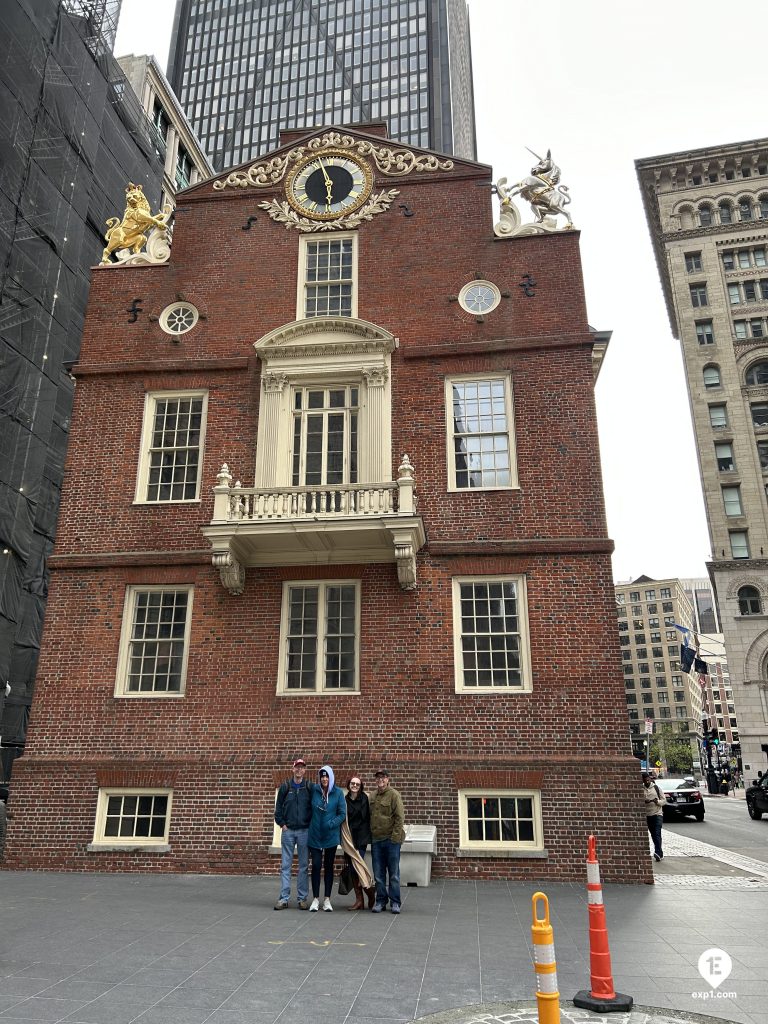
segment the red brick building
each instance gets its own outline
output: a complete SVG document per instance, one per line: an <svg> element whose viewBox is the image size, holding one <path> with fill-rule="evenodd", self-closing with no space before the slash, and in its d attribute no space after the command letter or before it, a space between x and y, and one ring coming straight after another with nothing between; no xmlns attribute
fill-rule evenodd
<svg viewBox="0 0 768 1024"><path fill-rule="evenodd" d="M279 859L271 850L274 790L298 752L314 767L330 760L342 781L352 768L368 779L383 762L404 798L408 822L438 826L435 874L480 877L583 879L587 834L598 834L605 879L648 881L650 864L635 761L630 755L601 483L593 388L599 346L587 320L576 230L501 239L493 234L490 167L413 150L394 157L376 125L362 131L287 133L271 157L179 195L170 261L159 266L95 268L83 343L41 664L26 753L15 765L6 867L157 871L276 872Z"/></svg>

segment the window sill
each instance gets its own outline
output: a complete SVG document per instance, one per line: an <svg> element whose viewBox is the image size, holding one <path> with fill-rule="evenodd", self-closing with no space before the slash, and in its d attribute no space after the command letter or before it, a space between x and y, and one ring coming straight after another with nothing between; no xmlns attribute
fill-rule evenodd
<svg viewBox="0 0 768 1024"><path fill-rule="evenodd" d="M90 843L86 847L86 851L96 853L104 852L137 853L170 853L171 849L170 844L162 843L134 844L135 845L125 844Z"/></svg>
<svg viewBox="0 0 768 1024"><path fill-rule="evenodd" d="M135 693L119 692L114 694L114 699L142 700L155 699L163 701L185 699L185 693L170 693L146 691Z"/></svg>
<svg viewBox="0 0 768 1024"><path fill-rule="evenodd" d="M169 505L199 505L203 502L200 497L193 499L171 499L164 501L150 501L134 499L132 503L134 506L149 507L163 507Z"/></svg>
<svg viewBox="0 0 768 1024"><path fill-rule="evenodd" d="M455 855L460 858L485 858L508 859L548 859L548 851L545 849L540 850L488 849L472 849L459 847L454 849Z"/></svg>
<svg viewBox="0 0 768 1024"><path fill-rule="evenodd" d="M304 698L319 697L326 698L354 696L360 696L361 692L359 689L353 690L341 690L310 690L291 692L293 691L282 691L278 690L276 694L277 698Z"/></svg>

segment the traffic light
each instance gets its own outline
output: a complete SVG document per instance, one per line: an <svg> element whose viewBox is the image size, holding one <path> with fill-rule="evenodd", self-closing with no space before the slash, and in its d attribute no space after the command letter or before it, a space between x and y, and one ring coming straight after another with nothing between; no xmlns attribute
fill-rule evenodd
<svg viewBox="0 0 768 1024"><path fill-rule="evenodd" d="M709 737L714 746L718 746L720 742L719 734L717 727L710 729Z"/></svg>

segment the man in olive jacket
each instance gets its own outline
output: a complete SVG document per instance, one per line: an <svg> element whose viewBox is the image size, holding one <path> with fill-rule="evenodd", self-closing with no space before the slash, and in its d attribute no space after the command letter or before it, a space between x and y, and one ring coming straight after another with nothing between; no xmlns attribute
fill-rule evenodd
<svg viewBox="0 0 768 1024"><path fill-rule="evenodd" d="M390 786L389 770L381 769L375 773L377 791L369 797L370 809L370 822L372 837L372 861L376 887L376 900L372 913L381 913L386 907L389 899L391 912L398 915L401 911L400 880L400 855L401 845L405 837L403 801L398 791Z"/></svg>

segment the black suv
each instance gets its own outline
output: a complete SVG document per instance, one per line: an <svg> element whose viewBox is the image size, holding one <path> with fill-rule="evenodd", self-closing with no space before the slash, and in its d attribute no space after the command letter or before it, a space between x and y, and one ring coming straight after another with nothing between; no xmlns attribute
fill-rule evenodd
<svg viewBox="0 0 768 1024"><path fill-rule="evenodd" d="M763 813L768 813L768 772L755 781L747 788L745 793L748 812L750 817L756 821L762 818Z"/></svg>

